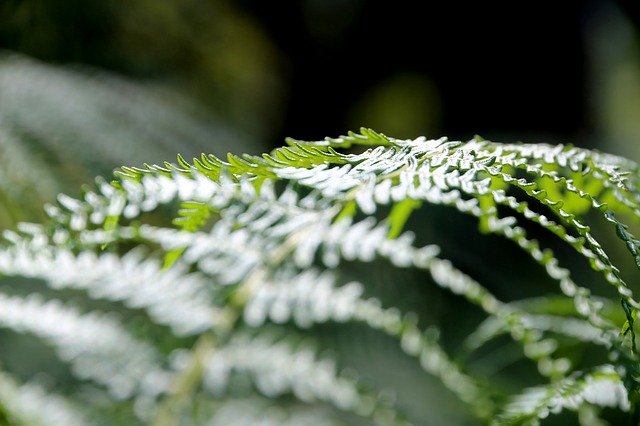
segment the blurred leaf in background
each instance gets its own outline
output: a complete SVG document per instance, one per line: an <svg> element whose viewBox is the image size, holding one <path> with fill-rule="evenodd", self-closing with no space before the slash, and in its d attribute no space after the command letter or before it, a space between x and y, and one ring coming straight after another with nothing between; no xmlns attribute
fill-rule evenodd
<svg viewBox="0 0 640 426"><path fill-rule="evenodd" d="M91 182L96 174L109 176L114 168L122 164L138 166L146 162L160 162L174 158L177 152L189 157L205 152L223 153L238 149L257 150L256 142L248 136L235 131L214 114L173 90L155 85L141 83L93 69L74 67L63 68L44 64L20 56L5 54L0 59L0 182L3 200L0 209L0 227L4 228L17 220L34 219L34 212L40 212L43 201L52 201L58 192L76 192L82 183Z"/></svg>
<svg viewBox="0 0 640 426"><path fill-rule="evenodd" d="M627 156L636 160L640 159L640 96L640 42L637 31L628 18L620 10L605 3L600 9L597 19L592 19L586 33L586 40L589 46L591 77L591 108L598 135L601 139L599 145L608 150Z"/></svg>
<svg viewBox="0 0 640 426"><path fill-rule="evenodd" d="M9 0L0 4L0 39L5 48L18 51L44 60L62 63L83 63L101 67L132 76L168 82L186 95L193 96L213 108L226 120L255 136L261 136L273 126L272 121L277 119L280 81L275 50L269 39L247 15L239 11L228 1L159 1L148 0L129 2L118 0L101 1Z"/></svg>
<svg viewBox="0 0 640 426"><path fill-rule="evenodd" d="M404 73L400 73L384 81L367 91L363 97L357 102L351 112L351 128L362 126L380 129L386 134L396 134L403 138L410 138L417 134L438 134L441 126L441 101L433 83L426 75Z"/></svg>

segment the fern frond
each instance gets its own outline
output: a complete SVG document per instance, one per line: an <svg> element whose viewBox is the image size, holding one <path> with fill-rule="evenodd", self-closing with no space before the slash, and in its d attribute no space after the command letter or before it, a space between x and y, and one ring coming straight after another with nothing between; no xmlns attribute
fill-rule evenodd
<svg viewBox="0 0 640 426"><path fill-rule="evenodd" d="M222 395L227 392L232 373L241 373L248 374L260 394L273 398L291 393L301 402L312 403L316 401L322 401L342 411L349 412L373 419L379 424L404 424L404 422L386 401L369 392L355 379L339 372L334 362L327 357L320 359L316 358L315 351L304 343L293 346L289 342L266 337L255 337L238 335L223 347L216 349L205 363L204 386L215 395Z"/></svg>
<svg viewBox="0 0 640 426"><path fill-rule="evenodd" d="M124 302L129 308L145 308L156 322L171 326L177 335L185 335L198 333L215 326L216 322L222 321L221 313L211 306L211 293L207 291L206 279L198 273L190 273L185 265L176 265L168 270L164 269L160 259L146 257L141 250L134 250L121 257L111 253L97 254L85 251L77 256L70 250L42 244L42 241L15 241L14 245L0 252L0 274L7 276L19 276L40 279L53 289L58 290L67 288L85 290L93 298Z"/></svg>
<svg viewBox="0 0 640 426"><path fill-rule="evenodd" d="M609 348L611 345L611 341L605 338L601 329L595 327L588 322L580 319L553 315L534 315L522 314L522 320L528 329L554 333L565 337L569 337L582 342L588 343L592 343ZM488 317L484 322L479 325L475 332L467 336L464 347L469 351L476 350L484 345L489 341L508 331L501 322L501 321L494 317Z"/></svg>
<svg viewBox="0 0 640 426"><path fill-rule="evenodd" d="M232 399L221 403L215 407L215 412L207 424L211 426L247 426L259 424L266 426L303 426L311 424L322 426L336 426L345 424L336 419L328 410L320 408L313 408L288 404L284 406L279 406L257 398L245 398L243 399Z"/></svg>
<svg viewBox="0 0 640 426"><path fill-rule="evenodd" d="M91 379L149 409L138 417L178 422L200 398L236 398L238 390L246 391L237 377L249 378L255 391L275 403L294 397L310 410L327 405L386 424L405 421L399 412L355 378L340 372L336 365L295 339L273 339L273 328L296 329L312 336L322 324L358 323L380 338L395 339L400 355L413 357L414 367L437 378L481 420L495 419L495 424L533 423L560 408L580 410L584 418L593 417L592 405L612 406L627 411L640 390L634 324L639 303L592 226L592 211L613 225L630 254L638 258L640 242L617 216L636 220L640 207L637 164L620 158L567 146L504 145L476 139L465 143L443 139L398 140L364 129L361 133L317 142L288 141L289 145L262 156L202 156L191 163L180 156L176 163L123 168L111 183L101 180L77 199L62 195L46 210L51 220L43 225L24 224L5 235L7 242L0 249L0 273L9 277L27 277L44 281L52 290L75 289L91 297L145 310L149 324L167 325L161 331L177 339L157 344L161 350L131 337L122 325L99 316L98 324L108 323L106 337L122 332L130 347L146 355L147 368L130 373L140 383L155 375L164 381L150 390L130 383L126 392L112 389L115 385L97 369ZM498 390L474 376L462 356L453 362L450 343L436 339L433 323L374 293L371 277L351 277L357 267L375 265L398 274L421 273L420 291L432 288L456 296L484 321L466 340L462 351L474 351L503 333L516 342L524 360L530 360L550 383L528 391L502 407ZM556 299L562 301L563 310L540 310L525 301L501 300L491 283L477 278L471 269L447 258L413 221L435 208L473 219L480 233L500 237L525 254L561 295L543 298L549 308ZM616 316L611 314L613 303L603 304L594 283L581 283L571 265L564 264L559 246L580 257L615 290L623 305ZM36 334L61 351L67 339L34 319L22 318L6 327ZM116 360L101 364L133 362L125 350L111 354L101 341L72 340L79 352L70 364L104 351ZM612 364L591 371L563 351L562 343L568 341L601 348L593 365ZM5 296L0 301L14 310L48 311L49 303ZM55 305L71 330L94 318ZM411 284L392 282L399 292L411 292ZM366 151L343 151L358 145ZM446 321L461 319L454 311Z"/></svg>
<svg viewBox="0 0 640 426"><path fill-rule="evenodd" d="M165 390L161 384L170 378L158 362L159 358L154 348L130 335L118 321L105 315L94 313L81 315L77 310L65 306L57 300L43 301L41 297L33 296L27 298L11 297L0 294L0 327L9 329L18 333L29 333L42 339L54 347L61 360L70 363L74 372L79 378L92 380L107 387L111 394L118 399L128 398L138 393L154 396ZM160 382L160 388L155 387Z"/></svg>
<svg viewBox="0 0 640 426"><path fill-rule="evenodd" d="M277 324L283 324L293 319L300 329L310 328L313 324L331 321L342 322L355 321L367 324L370 328L381 331L395 338L399 341L404 352L419 359L424 370L442 380L446 387L471 406L479 417L486 417L493 411L493 403L483 388L472 378L468 376L451 360L433 337L433 329L425 333L420 332L415 323L412 315L402 316L400 311L394 308L384 309L376 298L362 299L363 285L357 282L352 282L336 287L335 279L328 271L320 274L312 270L306 270L300 274L293 277L275 277L274 282L264 283L257 289L246 305L244 312L245 323L253 327L260 327L268 319Z"/></svg>
<svg viewBox="0 0 640 426"><path fill-rule="evenodd" d="M2 372L0 376L0 405L7 410L10 421L16 421L21 424L45 426L51 424L62 424L72 426L81 426L87 424L86 418L75 404L63 397L49 392L37 383L20 384L6 373Z"/></svg>
<svg viewBox="0 0 640 426"><path fill-rule="evenodd" d="M177 152L192 155L205 151L223 152L230 147L240 145L250 150L255 149L254 141L223 124L213 113L205 114L200 106L181 95L162 87L136 82L101 71L48 65L19 55L0 52L0 109L2 113L0 124L0 177L1 198L4 209L0 210L0 223L5 227L12 226L19 221L42 219L38 214L43 201L51 202L59 192L76 192L76 188L96 175L108 173L124 163L141 164L174 157ZM4 218L1 210L8 210Z"/></svg>
<svg viewBox="0 0 640 426"><path fill-rule="evenodd" d="M627 393L618 375L611 365L605 365L587 373L577 373L559 382L542 387L538 387L527 389L520 395L516 396L505 408L503 413L495 419L494 424L499 425L538 425L540 419L544 419L551 414L556 414L565 409L576 410L584 404L590 404L603 407L611 407L626 411L630 409Z"/></svg>

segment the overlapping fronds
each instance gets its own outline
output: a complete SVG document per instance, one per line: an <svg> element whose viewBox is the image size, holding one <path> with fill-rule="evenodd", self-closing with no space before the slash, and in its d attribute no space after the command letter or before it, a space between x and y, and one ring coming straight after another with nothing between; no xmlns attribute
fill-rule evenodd
<svg viewBox="0 0 640 426"><path fill-rule="evenodd" d="M415 377L430 376L443 384L445 397L468 405L468 415L494 424L533 424L564 408L595 416L595 405L633 411L640 387L634 322L639 305L626 279L635 271L621 270L620 246L639 259L640 241L631 234L640 221L637 164L621 158L569 146L502 144L476 139L465 143L438 139L398 140L367 130L342 137L316 142L289 140L289 145L262 156L202 157L140 168L124 167L110 183L100 180L79 199L63 196L45 209L50 219L41 225L25 224L8 233L0 254L0 267L7 295L0 298L0 326L13 332L34 335L54 348L79 381L90 381L136 414L139 420L167 424L194 421L221 424L234 409L253 419L252 409L239 408L252 401L272 406L264 424L303 424L312 414L331 425L343 415L384 424L423 423L429 414L412 412L402 401L408 393L423 392L422 399L442 392L432 385L403 383L366 366L366 357L354 358L348 344L331 342L331 332L364 345L371 340L398 349L392 358ZM451 254L447 229L441 242L427 229L441 212L475 223L477 238L503 242L508 250L486 264L499 270L516 252L540 278L537 303L513 297L519 286L536 295L537 287L521 275L509 278L510 293ZM481 354L498 341L517 349L514 366L538 385L511 399L510 374L482 373ZM43 295L72 293L80 309L21 294L22 279ZM437 299L447 297L456 306L434 322ZM439 326L467 337L460 346L440 337ZM474 331L459 309L466 309L483 323ZM113 310L121 319L79 309L95 310ZM602 238L608 231L619 240Z"/></svg>
<svg viewBox="0 0 640 426"><path fill-rule="evenodd" d="M222 152L239 145L251 150L251 140L228 127L212 113L206 113L200 105L160 85L145 84L93 69L53 66L14 54L0 52L0 226L13 225L12 221L35 217L41 210L42 200L53 201L58 192L76 191L80 185L98 174L107 174L126 161L135 164L160 161L174 157L176 152L195 154L204 151ZM224 145L210 143L213 140L221 141Z"/></svg>

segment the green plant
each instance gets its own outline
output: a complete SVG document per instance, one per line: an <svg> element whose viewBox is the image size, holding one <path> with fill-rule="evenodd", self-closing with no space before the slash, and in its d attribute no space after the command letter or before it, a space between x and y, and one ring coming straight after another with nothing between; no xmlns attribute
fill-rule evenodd
<svg viewBox="0 0 640 426"><path fill-rule="evenodd" d="M600 417L619 420L636 416L639 374L634 325L638 304L624 278L629 269L603 224L612 229L638 264L640 243L631 233L640 219L637 164L622 158L570 146L499 144L476 138L466 143L437 139L396 140L363 128L362 133L316 142L288 141L288 146L259 157L230 155L224 160L206 154L190 163L180 156L176 164L121 169L112 183L100 180L78 200L62 195L46 211L50 218L45 224L25 224L5 233L6 241L0 250L0 273L5 277L0 295L0 326L13 332L4 341L24 345L18 334L32 334L45 342L70 369L48 360L60 391L38 412L45 391L36 382L21 386L6 373L0 376L0 401L9 420L49 424L56 415L71 423L253 424L259 419L268 424L398 424L427 422L426 414L463 423L534 424L552 414L569 423L573 411L582 424L599 424ZM451 245L458 237L472 254L492 251L490 246L473 247L473 243L506 241L511 250L488 254L477 271L462 247ZM517 282L479 282L473 274L489 276L526 257L530 261L516 266ZM24 377L35 373L25 360L11 360L16 375ZM422 413L411 400L430 407L453 407L450 413ZM438 384L419 382L423 374L434 376L450 391L443 396ZM459 413L447 395L456 395L469 409ZM500 366L508 347L514 359ZM58 301L70 297L75 306ZM436 322L446 329L441 338Z"/></svg>
<svg viewBox="0 0 640 426"><path fill-rule="evenodd" d="M127 160L132 164L153 163L175 156L176 151L194 156L203 151L218 153L239 146L248 151L257 149L251 138L234 130L219 117L192 100L159 83L140 82L93 68L49 65L14 53L0 51L0 166L0 228L14 226L20 220L36 221L42 219L41 207L44 203L53 201L58 193L76 193L77 188L97 175L104 175ZM225 143L212 146L212 140L219 140Z"/></svg>

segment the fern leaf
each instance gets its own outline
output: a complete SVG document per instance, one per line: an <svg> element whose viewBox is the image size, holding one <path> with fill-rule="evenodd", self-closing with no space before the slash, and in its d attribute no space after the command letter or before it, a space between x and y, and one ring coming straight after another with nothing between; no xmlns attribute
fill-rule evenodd
<svg viewBox="0 0 640 426"><path fill-rule="evenodd" d="M363 128L360 133L316 142L289 140L288 145L261 156L202 156L190 162L180 155L176 163L123 168L111 183L100 180L77 199L62 195L46 211L51 220L42 226L25 224L5 234L6 242L0 249L0 274L43 280L51 289L77 289L95 298L146 310L149 323L170 326L162 331L182 339L150 346L131 337L120 324L106 321L139 351L150 354L145 372L133 374L140 383L155 375L165 380L151 391L132 384L119 394L106 376L95 373L89 377L123 398L135 400L139 418L180 422L201 398L218 398L209 408L235 399L237 390L247 391L239 377L249 378L255 391L277 406L292 397L312 413L320 403L385 424L404 423L404 417L389 403L296 339L274 339L272 329L294 328L313 337L320 324L355 322L385 338L393 338L403 353L414 358L415 367L437 378L479 418L499 424L532 424L561 409L578 410L583 421L598 419L594 405L629 410L640 389L634 323L640 304L591 225L593 211L610 223L633 257L639 257L640 242L620 218L636 220L640 211L637 164L624 159L568 146L499 144L477 139L465 143L443 139L398 140ZM420 288L428 291L432 285L475 307L484 321L466 340L462 350L474 351L501 334L508 334L549 383L526 391L504 406L496 396L502 392L474 377L465 359L451 360L451 343L441 343L420 316L402 310L390 300L367 296L371 277L351 277L355 266L376 265L397 273L418 273L428 278ZM541 311L529 301L500 300L490 285L445 256L413 222L434 207L473 218L481 233L500 237L525 254L561 295L540 298L546 309ZM593 283L580 284L557 245L578 255L616 291L623 307L613 316L611 303L603 303ZM576 371L581 360L566 355L561 343L578 341L583 347L600 346L595 365L612 363L593 370ZM6 323L8 328L37 334L61 351L66 341L36 320L20 317L19 323ZM28 308L34 312L47 311L49 303L5 296L1 300L13 312ZM82 356L96 357L107 348L80 339L72 342ZM93 317L58 307L71 329L90 322ZM399 293L409 289L400 281L393 283ZM112 356L120 363L128 352L121 351ZM536 240L534 230L542 230L546 237ZM343 151L358 145L366 151ZM460 320L455 311L446 320Z"/></svg>
<svg viewBox="0 0 640 426"><path fill-rule="evenodd" d="M6 373L0 373L0 403L8 412L9 418L23 424L45 426L51 424L62 424L72 426L81 426L87 424L87 420L78 407L63 397L49 392L37 383L18 384L15 380Z"/></svg>
<svg viewBox="0 0 640 426"><path fill-rule="evenodd" d="M334 363L329 358L317 359L311 347L299 346L294 349L286 341L274 341L266 337L255 338L239 335L232 339L229 344L216 350L205 363L204 386L215 395L224 394L228 388L232 372L249 374L259 393L271 398L291 393L299 400L305 402L323 401L342 411L349 412L374 419L378 419L380 424L400 424L404 423L392 407L384 401L369 393L354 379L339 373Z"/></svg>
<svg viewBox="0 0 640 426"><path fill-rule="evenodd" d="M211 426L248 426L258 424L266 426L303 426L311 424L322 426L336 426L345 424L321 408L311 408L303 406L289 405L281 407L256 398L246 398L244 399L234 399L222 402L216 407L214 415L207 424Z"/></svg>
<svg viewBox="0 0 640 426"><path fill-rule="evenodd" d="M503 414L496 418L493 424L507 425L511 424L528 425L534 425L539 424L539 420L545 418L551 414L556 414L565 409L576 410L585 403L603 407L611 407L626 411L630 409L626 391L618 375L612 366L606 365L587 373L577 373L562 381L545 386L527 389L522 394L517 396L506 406Z"/></svg>
<svg viewBox="0 0 640 426"><path fill-rule="evenodd" d="M268 318L276 324L283 324L293 319L299 328L308 328L316 323L357 321L367 324L370 328L379 330L397 339L406 353L419 359L424 370L442 380L444 384L462 400L471 405L478 416L485 417L491 413L493 404L486 392L474 379L468 376L447 356L445 352L432 337L433 329L428 333L421 333L413 322L414 315L402 316L399 310L393 308L383 309L378 299L362 299L363 285L354 281L336 288L335 280L329 272L319 274L312 270L306 270L300 274L293 277L276 277L275 282L261 284L247 303L244 312L245 323L253 327L261 327Z"/></svg>
<svg viewBox="0 0 640 426"><path fill-rule="evenodd" d="M76 256L70 250L24 241L0 252L0 273L6 276L20 276L44 280L52 288L57 290L67 288L86 290L90 297L124 302L130 308L145 308L155 320L162 324L170 325L178 335L186 335L201 332L215 325L221 315L210 303L211 296L207 294L205 278L196 273L189 273L185 266L176 265L165 271L159 259L145 258L140 250L133 251L122 257L109 253L99 255L89 252L84 252ZM171 297L166 296L170 290Z"/></svg>
<svg viewBox="0 0 640 426"><path fill-rule="evenodd" d="M21 333L29 333L41 338L54 347L62 360L71 363L74 373L82 379L89 379L106 386L114 398L127 398L139 392L154 395L165 390L152 385L169 379L157 361L158 357L153 347L134 339L115 319L95 313L82 315L77 310L67 307L55 300L45 302L35 295L25 299L0 295L0 326Z"/></svg>

